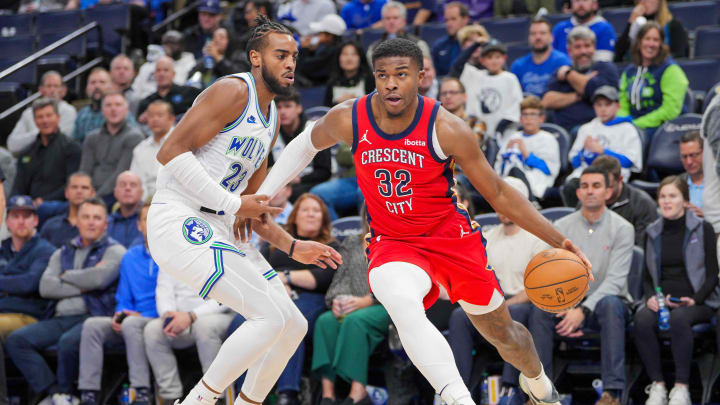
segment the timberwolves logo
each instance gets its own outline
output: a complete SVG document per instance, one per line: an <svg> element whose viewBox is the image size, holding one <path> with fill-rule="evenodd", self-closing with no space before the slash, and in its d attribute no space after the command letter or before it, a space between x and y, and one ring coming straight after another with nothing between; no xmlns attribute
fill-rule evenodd
<svg viewBox="0 0 720 405"><path fill-rule="evenodd" d="M206 243L212 237L213 231L207 222L197 217L189 217L183 224L183 234L186 240L192 244L198 245Z"/></svg>
<svg viewBox="0 0 720 405"><path fill-rule="evenodd" d="M483 88L480 93L479 97L481 105L482 112L485 114L489 114L494 112L500 109L502 102L502 96L496 89L492 88Z"/></svg>

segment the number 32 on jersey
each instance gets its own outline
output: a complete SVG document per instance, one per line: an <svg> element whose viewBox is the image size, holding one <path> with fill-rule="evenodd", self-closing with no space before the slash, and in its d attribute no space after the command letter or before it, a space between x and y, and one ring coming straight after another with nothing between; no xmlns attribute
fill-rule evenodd
<svg viewBox="0 0 720 405"><path fill-rule="evenodd" d="M385 202L387 208L390 213L397 214L404 214L412 211L412 197L413 191L409 184L411 180L411 175L409 171L403 169L397 170L393 173L386 169L377 169L373 175L378 181L378 190L381 196L388 198L395 196L400 198L405 197L411 197L406 200L394 203L389 201Z"/></svg>

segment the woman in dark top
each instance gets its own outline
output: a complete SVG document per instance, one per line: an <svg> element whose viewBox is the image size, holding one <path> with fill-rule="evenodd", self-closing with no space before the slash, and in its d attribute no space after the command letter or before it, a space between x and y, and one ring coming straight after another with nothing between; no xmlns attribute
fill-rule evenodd
<svg viewBox="0 0 720 405"><path fill-rule="evenodd" d="M308 321L309 327L308 335L312 337L314 321L326 310L325 295L333 279L334 270L303 264L292 259L283 251L270 248L266 257L277 273L297 306ZM331 235L331 225L328 211L321 199L313 194L305 193L297 199L287 221L286 229L294 238L304 240L311 240L329 245L336 249L340 247ZM302 342L288 364L277 382L279 395L278 402L282 404L297 404L298 393L300 389L301 375L303 368L306 343Z"/></svg>
<svg viewBox="0 0 720 405"><path fill-rule="evenodd" d="M632 42L635 38L640 27L649 21L656 21L663 29L665 42L669 47L671 55L676 58L680 58L687 57L689 52L689 45L687 33L681 22L674 18L668 8L666 0L638 0L635 7L630 15L628 23L624 31L617 41L615 47L615 61L618 62L629 59L628 51Z"/></svg>
<svg viewBox="0 0 720 405"><path fill-rule="evenodd" d="M636 313L634 331L635 343L652 383L648 391L649 395L646 405L658 405L667 404L667 393L662 372L658 331L658 302L655 295L656 287L660 287L670 310L670 327L669 331L676 374L675 384L669 395L669 403L673 405L691 405L688 387L693 346L692 325L710 321L720 301L716 292L718 284L718 265L715 233L711 225L699 218L687 207L689 200L688 184L677 176L670 176L662 181L658 190L658 202L663 216L646 228L644 285L646 304ZM670 301L671 296L680 302Z"/></svg>
<svg viewBox="0 0 720 405"><path fill-rule="evenodd" d="M373 91L375 87L374 79L370 70L370 67L360 44L356 42L349 41L343 43L340 47L335 57L331 75L326 90L324 106L333 106L349 99L360 97Z"/></svg>

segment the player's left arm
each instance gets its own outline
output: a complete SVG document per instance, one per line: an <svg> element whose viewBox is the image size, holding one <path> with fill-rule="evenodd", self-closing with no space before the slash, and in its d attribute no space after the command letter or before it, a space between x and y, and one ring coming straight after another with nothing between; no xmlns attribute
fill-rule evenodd
<svg viewBox="0 0 720 405"><path fill-rule="evenodd" d="M499 177L497 173L491 168L477 143L476 137L464 121L441 108L436 123L438 138L441 148L446 155L454 157L457 163L462 167L464 172L475 188L490 204L496 212L501 213L523 228L532 233L553 247L563 248L571 251L579 256L590 270L591 265L582 251L561 233L531 205L528 199L523 196Z"/></svg>

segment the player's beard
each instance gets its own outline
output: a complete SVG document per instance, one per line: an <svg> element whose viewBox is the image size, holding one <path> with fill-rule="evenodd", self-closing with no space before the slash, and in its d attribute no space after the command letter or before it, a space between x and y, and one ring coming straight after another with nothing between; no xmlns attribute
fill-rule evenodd
<svg viewBox="0 0 720 405"><path fill-rule="evenodd" d="M287 96L291 95L292 93L293 86L284 86L275 78L274 78L270 72L266 70L265 65L263 65L261 69L261 75L263 80L270 90L270 91L276 95Z"/></svg>

